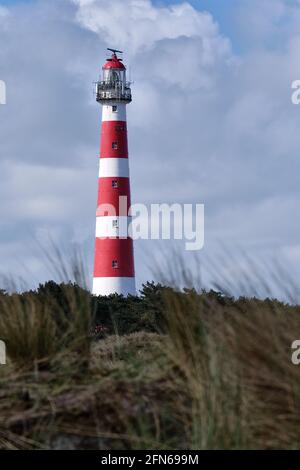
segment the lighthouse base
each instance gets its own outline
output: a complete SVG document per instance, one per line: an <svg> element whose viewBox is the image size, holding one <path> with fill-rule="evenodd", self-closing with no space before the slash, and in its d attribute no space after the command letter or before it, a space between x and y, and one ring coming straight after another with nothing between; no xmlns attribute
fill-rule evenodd
<svg viewBox="0 0 300 470"><path fill-rule="evenodd" d="M125 296L132 295L136 295L135 278L133 277L99 277L93 279L93 287L92 294L98 296L108 296L112 294L116 294Z"/></svg>

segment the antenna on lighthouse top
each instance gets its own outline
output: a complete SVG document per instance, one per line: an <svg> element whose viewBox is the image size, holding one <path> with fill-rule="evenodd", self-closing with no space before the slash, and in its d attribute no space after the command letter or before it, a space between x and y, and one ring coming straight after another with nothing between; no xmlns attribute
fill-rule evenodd
<svg viewBox="0 0 300 470"><path fill-rule="evenodd" d="M108 48L106 49L114 53L123 53L123 51L118 50L110 48Z"/></svg>

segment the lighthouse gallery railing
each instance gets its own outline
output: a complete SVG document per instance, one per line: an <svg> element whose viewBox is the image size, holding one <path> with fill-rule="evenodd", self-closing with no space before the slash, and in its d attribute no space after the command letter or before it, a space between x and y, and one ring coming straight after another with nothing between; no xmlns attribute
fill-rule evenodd
<svg viewBox="0 0 300 470"><path fill-rule="evenodd" d="M131 86L131 82L113 81L100 81L96 83L96 100L99 102L109 100L113 100L130 102L132 99L130 84Z"/></svg>

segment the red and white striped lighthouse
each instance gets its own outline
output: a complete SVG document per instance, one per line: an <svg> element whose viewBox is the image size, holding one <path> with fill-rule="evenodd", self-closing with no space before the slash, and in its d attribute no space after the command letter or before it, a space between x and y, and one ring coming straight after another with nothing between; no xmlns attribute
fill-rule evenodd
<svg viewBox="0 0 300 470"><path fill-rule="evenodd" d="M96 234L94 268L93 289L93 294L106 296L115 293L125 295L136 295L134 269L133 240L128 235L128 227L130 219L128 215L128 210L131 204L130 197L130 188L126 115L126 105L132 101L130 83L126 81L126 69L118 55L121 51L109 49L112 53L111 58L107 60L102 69L103 74L96 86L96 99L102 106L102 125L98 189L98 201L96 219Z"/></svg>

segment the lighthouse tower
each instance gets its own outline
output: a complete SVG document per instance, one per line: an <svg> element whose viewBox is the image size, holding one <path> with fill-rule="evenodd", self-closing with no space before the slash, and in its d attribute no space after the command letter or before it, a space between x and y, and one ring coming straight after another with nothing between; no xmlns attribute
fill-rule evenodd
<svg viewBox="0 0 300 470"><path fill-rule="evenodd" d="M102 124L98 190L98 199L96 219L96 234L94 268L93 289L93 294L106 296L115 293L125 295L136 295L135 284L133 246L133 240L128 235L128 227L130 219L128 212L131 204L130 197L130 189L127 134L126 113L126 105L132 101L130 83L126 81L126 68L117 54L122 52L113 49L109 49L112 53L111 57L107 60L102 69L102 76L96 84L96 99L102 106Z"/></svg>

